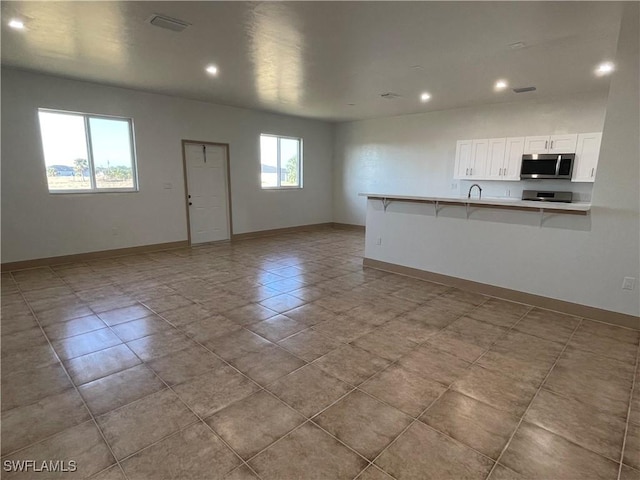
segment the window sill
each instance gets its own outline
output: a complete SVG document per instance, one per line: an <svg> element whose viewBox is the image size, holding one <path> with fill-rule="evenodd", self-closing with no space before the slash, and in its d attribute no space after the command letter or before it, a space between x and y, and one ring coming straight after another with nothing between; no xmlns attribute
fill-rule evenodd
<svg viewBox="0 0 640 480"><path fill-rule="evenodd" d="M140 189L101 189L99 190L81 190L83 191L75 190L63 190L49 191L48 193L51 195L79 195L98 194L121 193L139 193Z"/></svg>

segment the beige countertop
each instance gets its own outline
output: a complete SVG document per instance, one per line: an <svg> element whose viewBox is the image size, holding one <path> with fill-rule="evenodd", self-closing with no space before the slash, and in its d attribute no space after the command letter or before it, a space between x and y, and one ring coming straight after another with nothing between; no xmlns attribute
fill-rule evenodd
<svg viewBox="0 0 640 480"><path fill-rule="evenodd" d="M378 193L360 193L359 196L364 196L370 199L377 199L390 201L423 202L432 203L455 204L479 206L496 207L514 208L535 210L556 211L581 214L585 214L591 210L591 203L583 202L563 203L559 202L527 201L515 198L499 197L492 197L478 198L434 196L414 196L390 194Z"/></svg>

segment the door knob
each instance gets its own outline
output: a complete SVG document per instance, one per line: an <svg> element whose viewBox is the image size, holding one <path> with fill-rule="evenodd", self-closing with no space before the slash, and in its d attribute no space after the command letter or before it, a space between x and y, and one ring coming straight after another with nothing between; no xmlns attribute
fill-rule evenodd
<svg viewBox="0 0 640 480"><path fill-rule="evenodd" d="M189 206L193 205L192 204L192 202L189 202Z"/></svg>

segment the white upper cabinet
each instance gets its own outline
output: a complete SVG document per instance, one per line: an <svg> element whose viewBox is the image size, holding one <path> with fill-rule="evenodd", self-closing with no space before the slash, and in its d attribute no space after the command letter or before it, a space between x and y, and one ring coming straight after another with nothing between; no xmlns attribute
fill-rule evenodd
<svg viewBox="0 0 640 480"><path fill-rule="evenodd" d="M563 153L575 153L578 134L562 134L564 135L536 136L525 137L525 141L524 154Z"/></svg>
<svg viewBox="0 0 640 480"><path fill-rule="evenodd" d="M490 180L495 180L516 181L520 180L520 169L524 146L525 137L510 137L508 138L499 138L489 139L488 152L488 160L485 179Z"/></svg>
<svg viewBox="0 0 640 480"><path fill-rule="evenodd" d="M502 177L504 163L506 143L507 139L505 138L493 138L488 140L488 156L486 172L486 177L498 179Z"/></svg>
<svg viewBox="0 0 640 480"><path fill-rule="evenodd" d="M548 153L575 153L576 149L578 134L566 134L564 135L554 135L550 136L549 150Z"/></svg>
<svg viewBox="0 0 640 480"><path fill-rule="evenodd" d="M573 169L572 182L594 182L596 173L602 135L601 131L595 133L579 134L577 137L576 155Z"/></svg>
<svg viewBox="0 0 640 480"><path fill-rule="evenodd" d="M520 173L522 160L522 156L524 152L525 142L525 137L510 137L506 139L505 154L502 173L502 180L520 181Z"/></svg>
<svg viewBox="0 0 640 480"><path fill-rule="evenodd" d="M572 181L577 182L593 182L595 177L602 133L597 133L498 138L463 140L457 141L454 174L455 179L519 181L523 154L540 154L549 153L553 154L576 153Z"/></svg>
<svg viewBox="0 0 640 480"><path fill-rule="evenodd" d="M488 148L488 139L479 139L475 140L461 140L456 143L456 154L454 172L454 178L461 179L470 179L484 177L487 162Z"/></svg>
<svg viewBox="0 0 640 480"><path fill-rule="evenodd" d="M478 139L472 141L472 151L469 176L473 178L481 177L485 177L488 158L489 140L487 139Z"/></svg>
<svg viewBox="0 0 640 480"><path fill-rule="evenodd" d="M472 140L459 140L456 144L456 151L454 173L454 178L458 179L463 178L467 178L469 173L469 166L471 162Z"/></svg>
<svg viewBox="0 0 640 480"><path fill-rule="evenodd" d="M550 136L531 136L525 137L524 154L535 154L548 153L549 140Z"/></svg>

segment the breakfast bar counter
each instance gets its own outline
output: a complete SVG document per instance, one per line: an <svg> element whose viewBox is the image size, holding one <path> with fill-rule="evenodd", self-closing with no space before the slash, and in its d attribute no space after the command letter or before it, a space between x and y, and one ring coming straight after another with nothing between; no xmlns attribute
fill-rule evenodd
<svg viewBox="0 0 640 480"><path fill-rule="evenodd" d="M372 193L361 193L358 195L366 197L370 200L381 200L386 211L387 206L394 202L409 202L434 204L437 211L441 205L463 205L469 207L479 207L523 210L559 213L578 215L587 215L591 208L591 204L587 202L574 202L570 203L541 201L519 200L521 199L502 197L473 198L461 197L414 196Z"/></svg>

